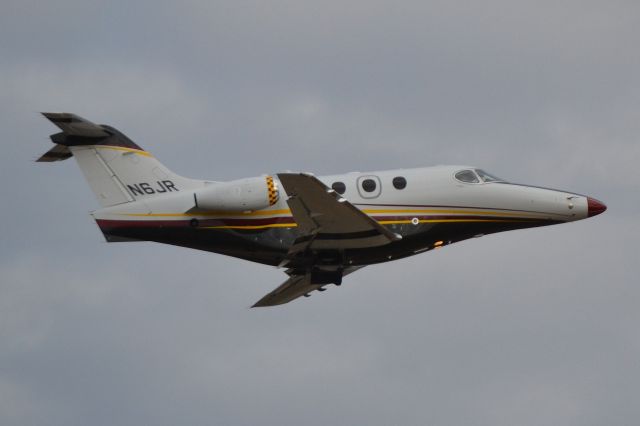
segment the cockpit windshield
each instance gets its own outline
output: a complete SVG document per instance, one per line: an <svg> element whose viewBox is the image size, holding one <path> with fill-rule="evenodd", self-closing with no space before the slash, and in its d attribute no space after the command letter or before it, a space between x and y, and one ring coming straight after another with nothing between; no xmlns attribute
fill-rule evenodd
<svg viewBox="0 0 640 426"><path fill-rule="evenodd" d="M466 183L476 183L505 182L504 180L490 174L481 169L468 169L466 170L462 170L456 173L455 178L460 181Z"/></svg>
<svg viewBox="0 0 640 426"><path fill-rule="evenodd" d="M488 173L483 170L479 169L475 170L479 177L485 182L505 182L503 179L499 178Z"/></svg>

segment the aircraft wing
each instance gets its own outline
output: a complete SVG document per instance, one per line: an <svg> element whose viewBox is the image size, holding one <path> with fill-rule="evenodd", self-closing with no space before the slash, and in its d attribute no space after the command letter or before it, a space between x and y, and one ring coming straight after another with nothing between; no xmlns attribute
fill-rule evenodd
<svg viewBox="0 0 640 426"><path fill-rule="evenodd" d="M335 191L329 188L312 175L299 173L283 173L278 175L281 184L288 196L287 202L297 225L299 235L286 256L290 259L309 250L339 250L380 246L402 239L400 236L388 230L373 219L358 209ZM289 270L290 278L281 285L258 301L253 307L273 306L287 303L301 296L308 296L311 291L318 290L323 291L325 285L332 284L340 285L344 276L361 268L357 267L340 268L329 270L311 266L307 271Z"/></svg>
<svg viewBox="0 0 640 426"><path fill-rule="evenodd" d="M324 291L323 286L327 285L327 280L316 280L313 272L308 272L305 274L294 274L286 281L274 290L266 295L251 307L262 307L279 305L287 303L302 296L309 296L309 293L316 290ZM338 285L341 281L341 277L362 268L361 265L356 267L350 267L338 272L340 275ZM323 282L318 283L317 281Z"/></svg>
<svg viewBox="0 0 640 426"><path fill-rule="evenodd" d="M312 175L299 173L282 173L277 176L289 197L287 201L300 234L290 250L289 256L308 250L337 250L381 246L401 239L401 236L392 232L361 211L335 191L329 188Z"/></svg>

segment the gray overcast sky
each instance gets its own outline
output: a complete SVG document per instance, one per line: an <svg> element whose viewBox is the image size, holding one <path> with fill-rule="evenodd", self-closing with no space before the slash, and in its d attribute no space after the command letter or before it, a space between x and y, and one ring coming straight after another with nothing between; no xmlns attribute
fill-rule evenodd
<svg viewBox="0 0 640 426"><path fill-rule="evenodd" d="M0 236L0 415L1 425L174 425L178 424L265 425L632 425L640 416L639 253L639 186L635 172L640 162L640 4L636 1L323 1L158 1L2 0L0 19L0 126L2 130ZM47 136L56 130L38 111L66 111L116 126L180 174L222 180L292 169L326 173L445 164L474 164L513 181L563 188L601 198L610 208L603 216L573 224L494 235L389 264L370 267L348 277L343 286L276 309L248 310L248 306L283 280L282 271L216 255L149 243L107 244L87 213L98 206L74 163L36 164L31 161L51 146Z"/></svg>

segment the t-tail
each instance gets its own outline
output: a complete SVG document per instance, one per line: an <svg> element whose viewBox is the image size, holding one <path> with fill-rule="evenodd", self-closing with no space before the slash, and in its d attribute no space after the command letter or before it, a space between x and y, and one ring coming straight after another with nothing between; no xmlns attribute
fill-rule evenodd
<svg viewBox="0 0 640 426"><path fill-rule="evenodd" d="M173 173L148 152L143 149L119 131L107 125L98 125L76 115L68 113L44 113L42 114L63 131L50 136L55 146L39 158L37 162L48 162L59 161L74 157L103 208L184 190L192 190L203 185L202 181L185 178Z"/></svg>

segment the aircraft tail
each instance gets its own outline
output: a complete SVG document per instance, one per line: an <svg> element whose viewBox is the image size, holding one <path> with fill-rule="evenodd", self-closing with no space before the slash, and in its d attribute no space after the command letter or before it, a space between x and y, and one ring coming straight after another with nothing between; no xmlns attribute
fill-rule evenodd
<svg viewBox="0 0 640 426"><path fill-rule="evenodd" d="M89 184L102 206L106 207L179 191L198 188L204 185L202 181L185 178L173 173L148 152L144 150L119 131L109 126L96 124L74 114L66 113L43 113L43 115L63 131L50 136L55 146L39 158L37 162L49 162L65 160L73 155Z"/></svg>

